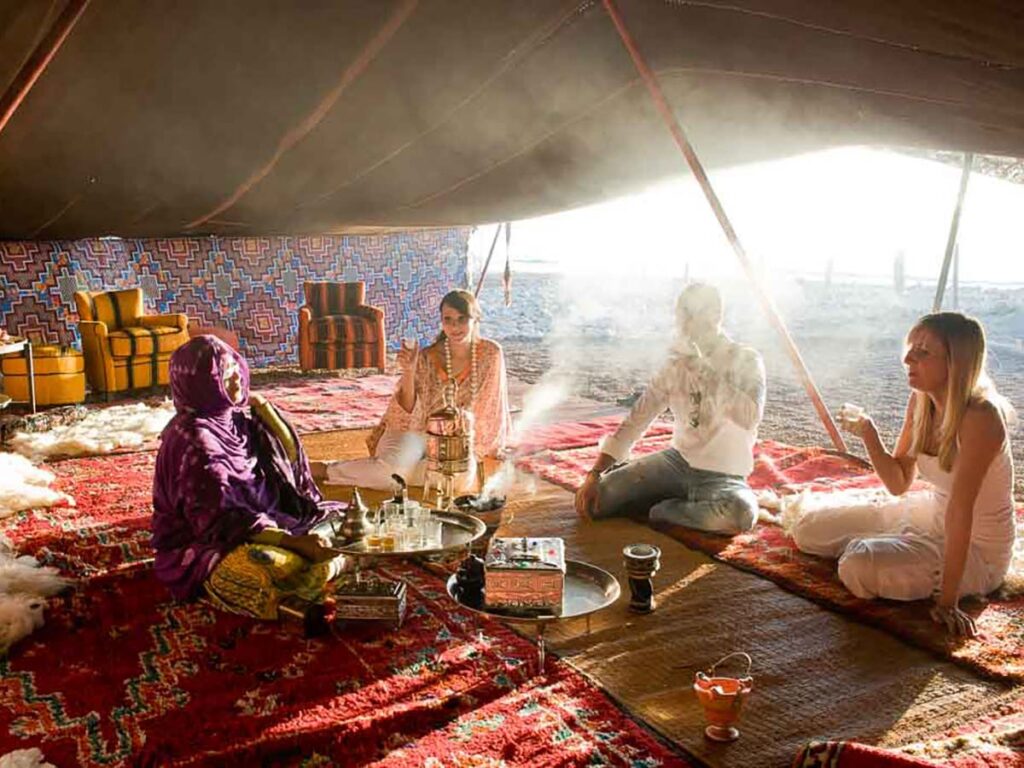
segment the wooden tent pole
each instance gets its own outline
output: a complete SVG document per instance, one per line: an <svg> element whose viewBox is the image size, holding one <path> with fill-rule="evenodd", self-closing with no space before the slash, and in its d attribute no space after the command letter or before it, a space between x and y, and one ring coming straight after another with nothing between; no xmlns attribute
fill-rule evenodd
<svg viewBox="0 0 1024 768"><path fill-rule="evenodd" d="M647 89L657 110L661 115L694 176L700 185L709 204L750 281L770 321L779 334L817 413L836 448L841 451L846 452L846 445L823 401L811 375L770 296L761 283L737 235L694 150L666 99L654 73L649 67L639 50L613 0L603 0L603 4Z"/></svg>
<svg viewBox="0 0 1024 768"><path fill-rule="evenodd" d="M89 4L89 0L69 0L62 12L15 76L7 90L0 98L0 134L2 132L29 92L54 57Z"/></svg>
<svg viewBox="0 0 1024 768"><path fill-rule="evenodd" d="M951 223L945 252L932 309L933 313L941 310L941 309L953 254L956 246L960 219L967 186L973 164L974 153L968 152L964 154L962 172L957 199Z"/></svg>
<svg viewBox="0 0 1024 768"><path fill-rule="evenodd" d="M478 297L480 292L492 258L503 224L499 223L497 227L484 265L474 293L474 297ZM503 226L507 226L506 222Z"/></svg>

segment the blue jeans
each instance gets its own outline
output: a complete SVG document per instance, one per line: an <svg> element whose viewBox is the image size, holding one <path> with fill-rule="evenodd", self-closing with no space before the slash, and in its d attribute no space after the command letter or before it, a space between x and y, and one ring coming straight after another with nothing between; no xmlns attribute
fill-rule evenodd
<svg viewBox="0 0 1024 768"><path fill-rule="evenodd" d="M743 477L692 468L677 450L671 448L641 458L606 472L600 480L595 518L649 513L649 521L666 522L713 533L734 534L751 530L757 521L758 509L756 498Z"/></svg>

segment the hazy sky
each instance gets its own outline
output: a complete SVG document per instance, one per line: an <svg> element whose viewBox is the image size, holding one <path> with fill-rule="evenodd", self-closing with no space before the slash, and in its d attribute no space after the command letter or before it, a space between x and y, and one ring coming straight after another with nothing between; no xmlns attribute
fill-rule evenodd
<svg viewBox="0 0 1024 768"><path fill-rule="evenodd" d="M751 258L764 260L767 269L823 273L828 256L833 257L835 274L847 273L891 279L894 255L905 252L907 276L935 277L940 268L960 177L959 168L883 150L849 147L712 172L711 179ZM690 179L653 187L640 194L602 204L513 224L512 258L515 268L528 269L531 262L556 263L566 272L612 272L682 274L687 259L693 276L710 277L736 272L736 261L697 185ZM1024 186L974 173L970 178L960 229L961 281L1024 282ZM495 231L490 225L475 232L470 247L480 265ZM503 240L499 242L492 270L499 271L504 263Z"/></svg>

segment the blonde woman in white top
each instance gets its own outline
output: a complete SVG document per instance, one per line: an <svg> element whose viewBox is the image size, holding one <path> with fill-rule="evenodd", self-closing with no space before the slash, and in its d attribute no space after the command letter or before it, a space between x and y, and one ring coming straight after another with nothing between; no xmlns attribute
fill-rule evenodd
<svg viewBox="0 0 1024 768"><path fill-rule="evenodd" d="M816 555L839 558L838 577L856 596L909 600L933 598L932 618L953 634L975 636L974 620L959 608L959 597L989 593L1001 585L1010 567L1015 539L1012 459L1006 423L1014 416L1009 404L999 396L987 374L984 330L977 320L956 312L941 312L923 316L908 334L904 362L912 391L901 433L891 454L882 443L871 417L859 414L842 422L845 428L862 438L875 471L889 493L899 498L856 504L829 504L829 494L815 494L792 528L799 549ZM908 492L919 475L931 485L926 492Z"/></svg>

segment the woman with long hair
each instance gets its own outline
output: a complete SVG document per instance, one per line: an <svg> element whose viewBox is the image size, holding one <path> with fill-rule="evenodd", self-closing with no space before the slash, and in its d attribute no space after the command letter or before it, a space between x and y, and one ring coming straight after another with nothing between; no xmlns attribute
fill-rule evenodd
<svg viewBox="0 0 1024 768"><path fill-rule="evenodd" d="M1010 568L1015 538L1012 458L1007 425L1014 415L1009 403L998 394L986 370L986 341L981 323L958 312L941 312L923 316L908 333L903 361L912 391L895 451L887 451L871 418L862 414L841 420L844 427L862 439L878 477L895 499L876 499L870 503L830 505L826 494L815 495L806 505L791 529L799 549L812 554L838 558L838 577L858 597L915 600L933 597L932 618L955 634L973 636L977 633L972 618L958 608L960 596L987 594L1000 586ZM920 474L926 490L910 490Z"/></svg>
<svg viewBox="0 0 1024 768"><path fill-rule="evenodd" d="M384 415L367 440L370 458L331 462L325 469L329 482L381 489L391 488L393 472L400 474L411 484L421 484L424 476L425 432L429 415L445 405L445 393L454 391L455 405L473 414L473 452L477 460L498 455L505 448L511 426L507 389L507 377L502 349L496 342L481 337L479 330L482 313L476 297L470 291L454 290L443 296L440 307L441 330L434 342L424 349L404 342L397 356L402 377ZM459 483L465 488L475 482L475 462L470 461L470 471Z"/></svg>

